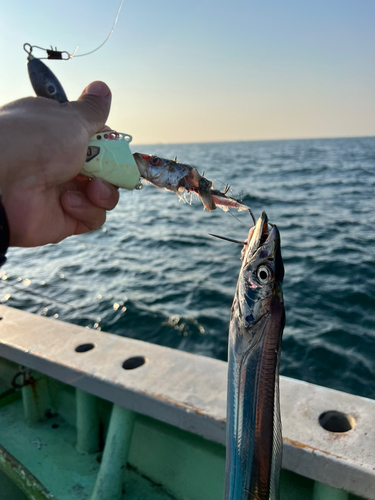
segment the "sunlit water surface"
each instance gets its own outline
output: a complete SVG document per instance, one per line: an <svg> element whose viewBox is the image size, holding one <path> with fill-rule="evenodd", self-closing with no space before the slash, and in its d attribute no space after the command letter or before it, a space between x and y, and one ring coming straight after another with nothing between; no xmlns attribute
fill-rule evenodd
<svg viewBox="0 0 375 500"><path fill-rule="evenodd" d="M281 374L374 398L375 396L375 138L249 142L177 145L138 146L132 150L167 157L178 156L181 161L196 165L221 189L226 182L231 184L232 194L240 196L258 217L263 209L280 229L285 270L284 291L287 319L283 342ZM4 303L33 313L224 360L227 356L227 340L230 311L240 265L240 246L213 239L207 234L211 232L238 239L246 237L251 221L248 214L236 214L242 223L219 209L212 213L205 211L197 198L191 206L181 201L172 193L148 186L138 192L122 192L118 207L108 217L104 228L92 234L72 238L58 245L34 249L10 249L7 264L2 268L1 296Z"/></svg>

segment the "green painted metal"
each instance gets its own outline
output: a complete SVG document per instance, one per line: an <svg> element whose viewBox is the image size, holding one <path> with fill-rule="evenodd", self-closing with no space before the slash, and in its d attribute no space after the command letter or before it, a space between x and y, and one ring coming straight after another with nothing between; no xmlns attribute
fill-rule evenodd
<svg viewBox="0 0 375 500"><path fill-rule="evenodd" d="M282 470L280 476L280 500L312 500L314 485L314 481L290 471Z"/></svg>
<svg viewBox="0 0 375 500"><path fill-rule="evenodd" d="M77 438L77 450L81 453L93 453L99 451L99 443L100 439L99 432L99 428L100 424L96 397L76 388L76 416Z"/></svg>
<svg viewBox="0 0 375 500"><path fill-rule="evenodd" d="M81 455L76 448L76 428L65 421L61 416L45 419L33 426L25 425L21 401L17 401L0 410L0 443L59 500L90 500L100 467L100 453ZM133 467L122 468L120 476L125 477L126 493L122 495L121 500L170 500L174 498L167 493L163 487L147 478ZM11 496L2 498L2 483L0 478L0 500L26 500ZM106 412L109 409L105 403ZM70 396L67 401L71 402Z"/></svg>
<svg viewBox="0 0 375 500"><path fill-rule="evenodd" d="M61 500L221 500L223 493L225 461L225 447L152 418L136 414L80 391L60 382L55 382L33 371L34 380L33 395L38 420L31 426L26 424L22 401L15 400L15 395L22 393L11 391L4 386L2 393L7 404L3 404L0 394L0 442L7 451L12 463L18 463L25 474L8 474L15 485L12 496L6 496L4 500L42 500L55 497ZM281 500L361 500L356 497L290 472L283 470L281 474ZM98 444L99 426L102 433L107 430L105 449L100 461L100 453L88 453ZM35 479L42 488L44 497L35 497L30 485L30 477ZM11 491L0 472L0 500L3 483ZM0 470L4 470L9 466L0 459ZM28 402L31 394L22 390ZM54 409L47 416L46 409Z"/></svg>
<svg viewBox="0 0 375 500"><path fill-rule="evenodd" d="M29 500L27 496L18 488L4 472L0 468L0 490L1 494L4 499L15 500Z"/></svg>
<svg viewBox="0 0 375 500"><path fill-rule="evenodd" d="M0 465L1 469L22 492L31 500L56 500L54 496L47 490L33 474L10 454L5 448L0 445Z"/></svg>
<svg viewBox="0 0 375 500"><path fill-rule="evenodd" d="M224 491L225 447L221 445L208 441L195 435L147 417L138 416L128 462L143 474L145 474L156 483L162 483L164 488L177 498L187 500L219 500L223 498Z"/></svg>
<svg viewBox="0 0 375 500"><path fill-rule="evenodd" d="M10 389L8 390L3 392L0 396L0 408L9 404L15 401L20 400L22 396L21 396L20 392L15 390L16 389Z"/></svg>
<svg viewBox="0 0 375 500"><path fill-rule="evenodd" d="M26 422L30 425L35 425L40 419L40 414L34 389L31 385L27 385L22 388L22 398Z"/></svg>
<svg viewBox="0 0 375 500"><path fill-rule="evenodd" d="M316 481L314 484L313 500L349 500L349 495L346 491L333 488L325 484Z"/></svg>
<svg viewBox="0 0 375 500"><path fill-rule="evenodd" d="M50 411L54 406L51 397L48 378L36 372L32 372L26 369L24 378L25 384L22 388L22 398L26 422L30 425L34 425L44 418L46 411Z"/></svg>
<svg viewBox="0 0 375 500"><path fill-rule="evenodd" d="M32 474L59 500L79 500L88 499L92 492L99 468L99 464L97 460L97 454L83 455L76 450L76 427L65 422L59 415L52 418L46 418L31 426L26 423L23 413L22 401L17 401L0 410L0 444Z"/></svg>
<svg viewBox="0 0 375 500"><path fill-rule="evenodd" d="M128 457L134 427L135 417L135 413L115 405L114 404L112 412L101 464L91 500L121 500L124 479L124 472Z"/></svg>

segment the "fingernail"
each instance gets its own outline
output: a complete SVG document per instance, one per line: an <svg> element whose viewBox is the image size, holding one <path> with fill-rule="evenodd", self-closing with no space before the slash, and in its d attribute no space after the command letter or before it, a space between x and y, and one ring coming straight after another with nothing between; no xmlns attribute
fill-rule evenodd
<svg viewBox="0 0 375 500"><path fill-rule="evenodd" d="M106 200L110 198L112 195L112 190L111 186L103 182L102 182L100 194L100 196L102 200Z"/></svg>
<svg viewBox="0 0 375 500"><path fill-rule="evenodd" d="M79 192L74 192L72 191L67 193L68 202L71 207L77 208L82 206L84 202L84 196Z"/></svg>
<svg viewBox="0 0 375 500"><path fill-rule="evenodd" d="M110 94L110 90L108 86L103 82L99 81L96 81L91 83L85 88L83 92L84 94L93 95L101 97L108 97Z"/></svg>

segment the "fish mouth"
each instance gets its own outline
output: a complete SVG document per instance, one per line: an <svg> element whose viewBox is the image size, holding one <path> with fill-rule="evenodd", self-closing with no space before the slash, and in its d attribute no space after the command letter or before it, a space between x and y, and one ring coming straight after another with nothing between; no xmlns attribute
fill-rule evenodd
<svg viewBox="0 0 375 500"><path fill-rule="evenodd" d="M259 249L266 244L269 244L277 238L277 229L273 224L269 223L267 215L264 210L256 223L256 225L250 228L247 240L242 251L242 255L241 258L244 263L248 262L249 259L252 258Z"/></svg>
<svg viewBox="0 0 375 500"><path fill-rule="evenodd" d="M147 167L150 156L135 152L134 154L133 152L133 157L139 170L140 174L146 178L147 172Z"/></svg>

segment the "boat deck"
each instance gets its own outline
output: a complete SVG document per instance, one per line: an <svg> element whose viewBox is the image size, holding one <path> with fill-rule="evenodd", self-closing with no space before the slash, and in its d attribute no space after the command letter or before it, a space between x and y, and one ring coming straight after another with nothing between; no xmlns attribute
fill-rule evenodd
<svg viewBox="0 0 375 500"><path fill-rule="evenodd" d="M25 426L23 414L23 405L21 399L0 409L0 443L6 450L22 464L44 485L47 491L51 492L59 500L80 500L89 498L94 488L100 465L101 453L95 453L83 455L76 450L76 428L57 415L31 426ZM174 497L168 494L160 487L140 474L133 467L127 467L125 474L125 486L124 497L128 500L143 500L147 499L164 500L174 500Z"/></svg>
<svg viewBox="0 0 375 500"><path fill-rule="evenodd" d="M0 306L0 444L6 450L0 457L0 468L11 475L28 477L52 496L26 496L30 499L112 500L119 497L100 493L101 481L105 477L107 488L120 479L125 486L120 500L136 498L141 490L143 499L216 500L223 498L225 454L226 363L56 321ZM360 497L375 500L375 401L302 382L281 377L281 406L284 444L281 483L281 500L353 500ZM319 417L329 409L351 416L353 428L345 432L329 431L319 425ZM10 388L12 379L22 386L19 390ZM7 452L14 458L4 459ZM117 463L110 462L118 455Z"/></svg>

